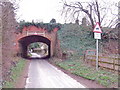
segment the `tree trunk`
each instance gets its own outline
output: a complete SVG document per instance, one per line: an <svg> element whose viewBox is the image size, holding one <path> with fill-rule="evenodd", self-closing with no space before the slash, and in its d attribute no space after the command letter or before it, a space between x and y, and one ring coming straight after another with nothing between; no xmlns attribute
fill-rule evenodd
<svg viewBox="0 0 120 90"><path fill-rule="evenodd" d="M96 0L96 5L98 17L98 21L100 26L101 26L100 14L99 8L98 1Z"/></svg>
<svg viewBox="0 0 120 90"><path fill-rule="evenodd" d="M91 22L92 27L94 30L94 22L92 17L91 14L87 14Z"/></svg>

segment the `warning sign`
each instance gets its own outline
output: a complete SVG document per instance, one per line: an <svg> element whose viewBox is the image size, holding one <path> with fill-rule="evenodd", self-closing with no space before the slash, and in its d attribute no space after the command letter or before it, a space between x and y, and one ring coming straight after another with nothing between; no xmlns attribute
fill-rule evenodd
<svg viewBox="0 0 120 90"><path fill-rule="evenodd" d="M102 31L98 22L97 22L95 27L93 31L93 32L98 33L102 33Z"/></svg>

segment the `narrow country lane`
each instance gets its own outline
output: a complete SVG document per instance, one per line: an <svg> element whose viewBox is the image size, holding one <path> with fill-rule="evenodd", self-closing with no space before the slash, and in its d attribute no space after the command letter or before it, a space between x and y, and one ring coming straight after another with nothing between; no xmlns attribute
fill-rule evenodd
<svg viewBox="0 0 120 90"><path fill-rule="evenodd" d="M65 74L65 73L60 70L59 70L55 67L47 62L48 61L42 60L32 60L30 64L28 74L28 78L26 79L26 83L25 88L86 88L86 87L82 85L78 82L69 76Z"/></svg>

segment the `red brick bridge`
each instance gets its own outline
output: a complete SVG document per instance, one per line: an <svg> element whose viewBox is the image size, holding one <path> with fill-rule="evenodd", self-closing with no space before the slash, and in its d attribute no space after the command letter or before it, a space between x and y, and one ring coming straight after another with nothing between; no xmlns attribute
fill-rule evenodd
<svg viewBox="0 0 120 90"><path fill-rule="evenodd" d="M41 24L29 23L25 24L25 22L23 25L19 26L19 27L16 31L16 40L14 46L15 44L15 47L17 55L21 55L24 58L28 58L27 54L28 50L26 49L28 49L28 45L32 44L30 43L40 42L44 43L48 45L48 55L46 57L48 58L55 55L57 52L60 46L59 43L57 36L57 32L60 28L60 25L54 24Z"/></svg>

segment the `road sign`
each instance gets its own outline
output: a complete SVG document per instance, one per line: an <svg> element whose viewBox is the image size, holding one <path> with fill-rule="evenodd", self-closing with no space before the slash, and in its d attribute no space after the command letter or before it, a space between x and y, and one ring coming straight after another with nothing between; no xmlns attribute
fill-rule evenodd
<svg viewBox="0 0 120 90"><path fill-rule="evenodd" d="M102 31L98 22L97 22L95 27L93 31L93 32L98 33L102 33Z"/></svg>
<svg viewBox="0 0 120 90"><path fill-rule="evenodd" d="M94 38L97 39L101 39L101 33L94 33Z"/></svg>
<svg viewBox="0 0 120 90"><path fill-rule="evenodd" d="M99 67L98 62L98 48L99 50L98 45L98 39L101 39L101 35L102 31L98 22L97 22L95 27L93 31L94 33L94 37L96 40L96 70L98 70L98 65Z"/></svg>

